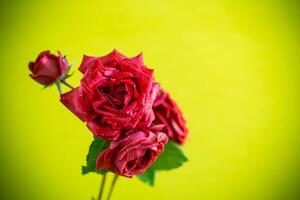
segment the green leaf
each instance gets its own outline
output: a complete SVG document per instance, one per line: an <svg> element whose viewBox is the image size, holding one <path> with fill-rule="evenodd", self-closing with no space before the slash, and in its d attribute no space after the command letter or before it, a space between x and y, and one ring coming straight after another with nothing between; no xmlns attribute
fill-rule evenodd
<svg viewBox="0 0 300 200"><path fill-rule="evenodd" d="M138 175L138 178L142 181L148 184L148 185L152 186L154 185L155 177L155 170L151 167L147 169L147 171L142 174Z"/></svg>
<svg viewBox="0 0 300 200"><path fill-rule="evenodd" d="M172 141L169 141L165 146L165 150L161 153L157 159L151 167L147 169L147 171L140 175L138 175L138 178L142 181L152 186L154 185L155 173L160 170L169 170L177 168L181 166L184 162L188 161L188 160L181 148L178 144Z"/></svg>
<svg viewBox="0 0 300 200"><path fill-rule="evenodd" d="M82 166L82 174L84 175L90 172L94 172L102 174L104 174L108 171L106 170L104 170L96 171L96 160L100 152L107 148L109 146L109 142L103 140L99 138L95 138L93 142L91 143L88 154L86 160L86 166Z"/></svg>
<svg viewBox="0 0 300 200"><path fill-rule="evenodd" d="M165 149L157 159L153 165L152 166L154 169L159 170L169 170L180 167L184 162L188 161L188 160L181 148L178 144L172 141L170 141L165 145Z"/></svg>

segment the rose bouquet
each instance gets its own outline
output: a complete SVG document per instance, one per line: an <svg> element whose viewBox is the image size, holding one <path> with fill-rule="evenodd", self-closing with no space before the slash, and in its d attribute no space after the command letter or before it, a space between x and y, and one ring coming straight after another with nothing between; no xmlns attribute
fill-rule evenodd
<svg viewBox="0 0 300 200"><path fill-rule="evenodd" d="M60 101L86 125L95 138L90 145L86 160L86 165L82 167L82 174L93 172L103 176L98 199L102 199L107 171L115 174L107 199L110 199L115 184L118 176L131 177L136 176L142 181L150 185L154 185L155 172L162 170L169 170L180 167L187 159L180 146L184 144L188 131L185 121L179 108L169 95L153 78L153 70L147 68L143 62L142 53L130 59L114 49L109 55L99 57L84 56L78 70L83 74L79 87L74 87L67 83L67 79L71 76L70 71L71 67L65 57L59 51L57 56L47 51L40 53L35 62L29 62L30 77L46 87L55 84L60 92ZM67 87L71 90L62 94L62 85Z"/></svg>

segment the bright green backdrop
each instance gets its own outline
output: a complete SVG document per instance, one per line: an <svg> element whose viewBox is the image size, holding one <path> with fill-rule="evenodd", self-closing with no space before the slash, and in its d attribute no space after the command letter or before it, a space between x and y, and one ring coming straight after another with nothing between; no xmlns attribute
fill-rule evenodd
<svg viewBox="0 0 300 200"><path fill-rule="evenodd" d="M87 200L98 192L100 177L93 175L81 176L80 170L92 137L85 125L81 122L59 103L56 88L44 90L28 77L27 63L35 58L40 51L47 49L54 51L61 50L70 61L76 61L76 68L80 63L82 54L103 55L116 48L128 56L134 56L143 50L146 64L155 70L156 79L169 91L182 108L190 129L190 135L184 148L190 161L180 169L158 175L156 187L152 188L140 182L136 178L130 179L123 178L117 183L116 192L113 196L115 200L149 199L228 200L294 200L299 198L299 164L298 160L299 132L299 76L300 50L299 46L300 24L299 5L296 1L222 1L210 0L206 1L142 0L129 1L97 0L65 1L35 0L23 1L1 1L0 9L1 23L0 35L1 107L0 162L1 199L56 200ZM79 82L80 74L77 70L71 81L76 86Z"/></svg>

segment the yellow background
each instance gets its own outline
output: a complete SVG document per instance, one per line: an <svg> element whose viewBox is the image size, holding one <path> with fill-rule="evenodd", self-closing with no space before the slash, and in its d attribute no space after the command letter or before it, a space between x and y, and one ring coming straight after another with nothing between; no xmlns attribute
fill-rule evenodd
<svg viewBox="0 0 300 200"><path fill-rule="evenodd" d="M143 50L146 65L155 69L155 77L172 95L181 107L188 122L190 134L184 149L190 161L179 169L158 174L155 187L151 188L135 178L131 179L121 178L117 183L113 199L118 200L136 199L151 200L176 199L227 200L293 200L299 198L299 160L297 155L299 146L299 47L299 5L296 1L220 1L214 0L200 1L151 0L117 1L88 0L82 1L34 0L24 1L12 0L7 2L1 1L0 10L0 22L1 120L0 149L1 199L56 200L80 200L89 199L97 194L101 177L93 175L82 176L80 172L92 137L85 125L81 122L59 103L57 90L53 87L45 91L28 77L27 63L35 58L40 51L48 49L52 51L61 50L67 57L70 62L75 61L75 69L80 65L82 54L103 55L115 48L129 56L134 56ZM81 74L77 71L70 81L74 85L78 86Z"/></svg>

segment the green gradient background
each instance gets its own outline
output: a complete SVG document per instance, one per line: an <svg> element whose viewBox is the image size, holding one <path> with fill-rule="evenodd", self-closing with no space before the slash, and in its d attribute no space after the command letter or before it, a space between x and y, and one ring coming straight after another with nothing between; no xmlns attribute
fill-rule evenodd
<svg viewBox="0 0 300 200"><path fill-rule="evenodd" d="M80 200L89 199L98 192L100 177L95 175L81 176L80 171L92 136L84 125L59 103L56 88L44 90L28 77L27 62L34 59L41 50L49 49L53 51L60 50L67 55L69 61L76 61L76 68L80 63L82 54L103 55L116 48L130 57L143 50L146 64L155 69L155 76L180 104L187 119L190 130L190 136L184 148L190 160L188 164L177 170L158 174L156 187L152 188L134 179L121 178L117 185L113 199L129 200L134 199L155 200L172 199L233 200L299 200L299 129L299 101L300 25L299 4L295 1L173 1L103 1L97 0L87 1L33 1L12 1L1 1L0 66L1 75L0 166L0 199L61 200ZM75 85L79 84L80 74L77 70L70 82Z"/></svg>

